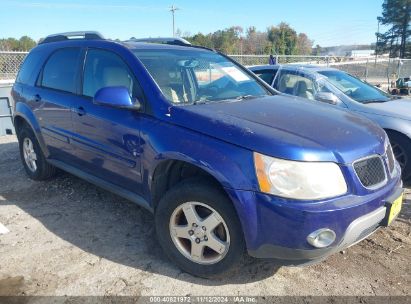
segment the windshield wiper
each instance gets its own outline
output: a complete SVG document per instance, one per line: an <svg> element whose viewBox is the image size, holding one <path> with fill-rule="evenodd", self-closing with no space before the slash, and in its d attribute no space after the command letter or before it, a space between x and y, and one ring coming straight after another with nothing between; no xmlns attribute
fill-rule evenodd
<svg viewBox="0 0 411 304"><path fill-rule="evenodd" d="M244 100L257 98L265 95L252 95L248 94L250 95L241 95L235 98L237 100Z"/></svg>
<svg viewBox="0 0 411 304"><path fill-rule="evenodd" d="M194 100L192 104L195 105L201 104L205 104L211 101L207 99L200 99L198 100Z"/></svg>
<svg viewBox="0 0 411 304"><path fill-rule="evenodd" d="M206 97L201 97L201 98L194 100L193 99L192 105L203 104L205 104L210 102L213 100L211 100Z"/></svg>
<svg viewBox="0 0 411 304"><path fill-rule="evenodd" d="M245 100L257 98L266 95L254 95L248 94L250 95L242 95L234 97L218 99L211 99L213 100L207 99L201 99L193 101L193 105L201 104L205 104L211 102L218 102L231 101L235 100L238 101Z"/></svg>

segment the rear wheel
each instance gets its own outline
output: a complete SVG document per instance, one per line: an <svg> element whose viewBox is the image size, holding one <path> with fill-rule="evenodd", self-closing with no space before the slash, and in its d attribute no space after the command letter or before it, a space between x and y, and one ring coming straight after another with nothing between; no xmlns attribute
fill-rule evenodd
<svg viewBox="0 0 411 304"><path fill-rule="evenodd" d="M18 134L19 146L20 154L22 161L24 167L27 174L31 179L36 180L45 180L51 178L56 172L56 168L47 162L45 157L33 132L28 126L24 126Z"/></svg>
<svg viewBox="0 0 411 304"><path fill-rule="evenodd" d="M245 248L241 226L233 206L229 199L218 189L213 185L196 181L186 181L179 184L168 192L159 203L155 215L156 229L158 238L167 256L183 270L191 274L202 277L212 277L228 271L242 258Z"/></svg>

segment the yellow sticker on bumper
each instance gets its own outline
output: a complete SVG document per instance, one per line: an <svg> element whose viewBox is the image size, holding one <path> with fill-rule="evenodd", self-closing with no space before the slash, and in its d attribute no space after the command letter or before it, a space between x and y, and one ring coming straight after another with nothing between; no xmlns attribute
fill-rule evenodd
<svg viewBox="0 0 411 304"><path fill-rule="evenodd" d="M389 212L388 223L389 226L391 223L397 216L400 212L402 207L403 195L402 193L397 199L393 202Z"/></svg>

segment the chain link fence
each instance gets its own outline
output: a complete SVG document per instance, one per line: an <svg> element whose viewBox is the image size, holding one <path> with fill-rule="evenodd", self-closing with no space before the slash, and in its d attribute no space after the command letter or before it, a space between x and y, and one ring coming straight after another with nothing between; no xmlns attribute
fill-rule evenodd
<svg viewBox="0 0 411 304"><path fill-rule="evenodd" d="M411 59L396 59L384 57L355 58L349 57L319 56L306 56L280 55L275 57L277 64L292 64L315 65L336 68L356 76L361 79L365 80L375 85L379 84L386 88L388 87L390 83L398 78L409 77L411 76ZM242 64L247 66L260 65L265 65L269 63L269 55L230 55L231 58Z"/></svg>
<svg viewBox="0 0 411 304"><path fill-rule="evenodd" d="M277 63L282 64L301 64L326 66L336 68L345 71L373 84L379 84L386 88L393 81L400 77L411 77L411 59L396 59L383 57L377 58L359 58L323 56L294 56L285 55L283 56L275 56ZM18 52L0 51L0 80L14 80L17 75L20 66L28 52ZM260 65L268 64L269 60L269 55L228 55L232 58L245 66Z"/></svg>
<svg viewBox="0 0 411 304"><path fill-rule="evenodd" d="M0 51L0 80L14 80L22 63L28 52L18 52L4 51Z"/></svg>

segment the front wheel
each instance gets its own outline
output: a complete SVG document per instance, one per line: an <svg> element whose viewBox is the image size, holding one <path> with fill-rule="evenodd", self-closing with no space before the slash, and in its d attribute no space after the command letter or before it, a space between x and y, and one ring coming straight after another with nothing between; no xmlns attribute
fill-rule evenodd
<svg viewBox="0 0 411 304"><path fill-rule="evenodd" d="M411 176L411 144L410 140L401 134L392 133L388 134L394 155L401 168L402 172L402 180L408 180Z"/></svg>
<svg viewBox="0 0 411 304"><path fill-rule="evenodd" d="M242 259L245 248L241 226L234 208L230 200L217 188L211 184L194 181L184 181L166 193L156 209L155 218L157 235L160 243L168 257L186 272L201 277L212 277L226 272Z"/></svg>

